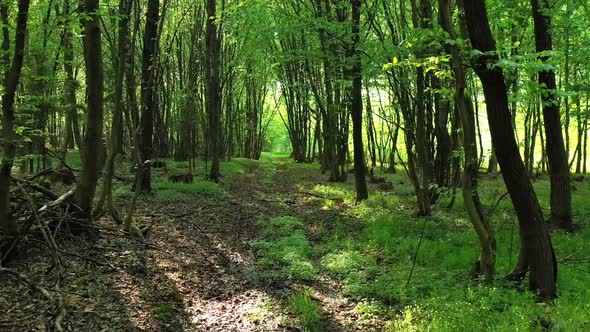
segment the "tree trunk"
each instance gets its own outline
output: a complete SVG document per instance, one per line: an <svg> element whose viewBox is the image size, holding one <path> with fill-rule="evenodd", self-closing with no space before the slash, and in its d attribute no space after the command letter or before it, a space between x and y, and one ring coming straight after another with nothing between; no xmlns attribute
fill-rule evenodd
<svg viewBox="0 0 590 332"><path fill-rule="evenodd" d="M155 58L156 54L159 13L159 0L149 0L147 5L146 20L143 41L141 94L141 125L142 129L141 134L141 158L144 164L137 167L143 167L142 178L142 191L151 192L151 161L153 154L154 113L157 111L155 105L156 87L155 66L157 62Z"/></svg>
<svg viewBox="0 0 590 332"><path fill-rule="evenodd" d="M115 83L114 104L111 127L111 138L103 178L103 184L101 196L95 212L96 216L102 212L103 205L106 204L108 210L117 223L121 223L122 220L114 204L112 194L112 185L114 173L114 167L117 155L121 153L123 128L124 86L124 78L127 67L127 60L129 53L129 23L133 0L120 0L119 7L119 15L121 16L118 22L118 44L117 65L115 75Z"/></svg>
<svg viewBox="0 0 590 332"><path fill-rule="evenodd" d="M209 152L212 162L209 177L212 181L219 181L220 171L221 145L221 101L220 63L221 41L218 32L216 20L217 18L217 8L216 0L207 0L206 46L207 50L206 59L207 100L207 110L209 118Z"/></svg>
<svg viewBox="0 0 590 332"><path fill-rule="evenodd" d="M495 272L496 250L496 241L493 227L486 216L478 194L479 157L477 147L474 113L469 99L466 93L466 77L458 47L454 43L449 46L452 57L452 65L455 78L455 97L462 128L465 165L462 180L462 188L465 208L471 222L479 238L480 244L480 256L478 262L478 266L487 283L493 282ZM456 33L452 24L450 4L450 0L439 0L439 8L440 24L454 41L457 37Z"/></svg>
<svg viewBox="0 0 590 332"><path fill-rule="evenodd" d="M519 220L521 245L524 257L521 261L527 263L517 267L517 272L525 273L530 270L529 288L539 292L539 296L544 300L549 300L556 297L557 265L550 237L544 222L541 210L535 193L526 172L515 138L508 102L508 96L503 71L495 65L499 60L496 50L496 46L490 29L484 0L474 0L463 3L469 35L473 47L481 53L474 61L474 70L482 82L487 108L488 120L493 143L496 149L496 153L502 172L503 177Z"/></svg>
<svg viewBox="0 0 590 332"><path fill-rule="evenodd" d="M560 112L556 90L555 72L550 69L538 73L539 84L546 90L542 93L544 124L545 128L547 156L549 164L551 191L551 221L553 226L567 230L571 230L573 226L572 220L571 193L570 170L561 128ZM547 0L531 0L533 14L536 48L537 52L552 52L552 39L550 29L551 24L550 17L545 14L548 7ZM544 55L540 59L544 62L548 61L548 56Z"/></svg>
<svg viewBox="0 0 590 332"><path fill-rule="evenodd" d="M352 50L351 54L353 63L351 72L353 81L351 95L351 109L353 125L354 164L356 191L356 202L368 199L368 193L366 181L366 168L363 141L363 132L362 128L363 124L362 115L363 110L362 103L362 77L361 56L359 51L360 37L360 22L361 0L351 0L352 8Z"/></svg>
<svg viewBox="0 0 590 332"><path fill-rule="evenodd" d="M15 98L23 64L25 48L25 42L27 31L27 24L30 0L18 0L18 13L15 36L14 56L11 64L9 65L10 60L8 55L10 44L7 29L3 31L3 36L2 51L5 52L4 59L6 70L4 80L4 93L2 97L3 127L4 148L0 173L0 228L4 234L10 237L16 235L18 231L16 221L12 215L10 208L10 190L11 172L16 152L16 142L17 138L14 129L14 122L15 118L14 109ZM9 26L8 19L8 6L4 1L0 8L3 22L5 27Z"/></svg>
<svg viewBox="0 0 590 332"><path fill-rule="evenodd" d="M84 39L87 97L87 107L86 134L84 144L84 150L88 152L84 154L82 161L82 171L74 194L75 200L83 213L83 218L89 224L83 225L72 224L73 233L87 232L94 233L90 227L92 212L92 206L98 178L99 168L99 152L102 147L103 113L103 70L101 36L98 13L99 5L99 0L85 0L84 12L89 17L85 21L84 28L85 34Z"/></svg>
<svg viewBox="0 0 590 332"><path fill-rule="evenodd" d="M417 166L420 172L419 189L417 193L418 207L418 214L421 216L431 216L431 190L430 186L433 168L430 149L431 145L428 118L428 107L426 97L426 78L423 67L416 68L416 99L415 104L416 112L416 136ZM425 21L431 16L431 9L429 4L424 0L420 0L420 9L418 9L415 0L411 0L413 23L415 28L427 28L429 23ZM418 58L423 55L417 54Z"/></svg>

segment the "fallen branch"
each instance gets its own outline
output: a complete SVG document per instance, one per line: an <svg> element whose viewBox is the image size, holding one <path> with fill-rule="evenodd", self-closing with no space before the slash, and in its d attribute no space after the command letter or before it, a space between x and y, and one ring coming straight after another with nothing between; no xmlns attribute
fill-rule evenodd
<svg viewBox="0 0 590 332"><path fill-rule="evenodd" d="M316 194L312 192L305 191L302 193L304 193L310 196L317 197L315 198L327 199L335 201L344 201L344 199L342 198L335 198L324 196L317 194Z"/></svg>
<svg viewBox="0 0 590 332"><path fill-rule="evenodd" d="M32 182L28 180L21 179L12 177L11 179L17 183L24 184L31 188L32 189L43 194L49 198L50 199L54 200L59 198L59 195L44 187Z"/></svg>
<svg viewBox="0 0 590 332"><path fill-rule="evenodd" d="M62 204L66 201L70 199L74 194L74 188L66 193L59 197L58 197L52 202L46 204L38 210L38 212L42 212L47 210L51 208Z"/></svg>
<svg viewBox="0 0 590 332"><path fill-rule="evenodd" d="M209 204L201 207L195 210L188 213L183 214L179 215L171 216L173 218L181 218L193 215L209 207L215 206L217 206L213 204Z"/></svg>

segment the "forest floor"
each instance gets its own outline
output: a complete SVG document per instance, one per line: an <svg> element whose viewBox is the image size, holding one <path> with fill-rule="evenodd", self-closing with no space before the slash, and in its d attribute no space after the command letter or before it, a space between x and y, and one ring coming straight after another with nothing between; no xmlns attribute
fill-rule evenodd
<svg viewBox="0 0 590 332"><path fill-rule="evenodd" d="M220 184L199 180L192 184L174 183L167 181L168 175L186 172L186 163L167 161L166 168L154 169L154 193L140 197L136 223L153 225L145 241L124 235L110 218L100 219L101 237L93 242L77 239L61 241L59 246L65 262L59 291L52 287L56 282L48 251L40 240L9 267L28 276L31 282L61 295L66 312L63 325L66 331L337 331L425 330L538 329L542 317L549 316L553 327L562 330L590 328L590 306L587 302L590 282L590 234L584 225L588 222L590 182L579 182L574 195L575 213L582 230L573 235L558 233L553 237L560 262L560 302L553 310L537 305L529 293L510 287L477 287L468 277L477 251L477 242L463 214L460 196L452 209L443 200L432 218L413 218L413 196L404 174L382 174L388 182L370 184L371 200L360 205L353 204L353 174L345 184L329 184L316 165L291 163L286 156L264 155L262 162L238 159L223 164ZM0 274L0 331L53 330L52 322L57 314L55 305L21 283ZM509 202L496 200L503 195L503 186L494 178L481 189L498 231L498 270L506 273L514 262L518 243ZM129 184L118 183L115 195L118 206L125 207L132 195ZM546 194L546 182L537 187L541 196ZM128 165L121 165L119 172L128 171Z"/></svg>

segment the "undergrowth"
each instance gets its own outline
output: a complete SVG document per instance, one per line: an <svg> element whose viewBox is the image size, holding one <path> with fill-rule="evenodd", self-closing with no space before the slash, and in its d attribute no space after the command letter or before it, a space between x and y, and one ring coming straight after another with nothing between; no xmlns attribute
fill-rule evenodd
<svg viewBox="0 0 590 332"><path fill-rule="evenodd" d="M154 179L152 185L153 189L157 191L158 195L163 198L172 199L186 199L196 195L215 195L220 191L220 187L218 183L207 181L198 181L191 183L172 182L164 179Z"/></svg>
<svg viewBox="0 0 590 332"><path fill-rule="evenodd" d="M448 207L449 200L441 199L430 218L415 218L415 197L411 196L410 184L397 176L385 175L393 184L396 194L372 192L368 201L357 205L350 203L355 191L352 183L316 185L311 192L323 197L325 209L339 208L332 201L342 201L350 207L342 212L354 216L362 225L362 231L346 230L347 223L337 224L312 250L320 255L319 266L321 271L340 281L342 294L358 301L357 311L365 318L374 316L377 312L387 319L386 331L534 331L544 329L559 331L588 330L590 326L590 293L587 286L590 282L590 244L584 240L590 238L590 232L587 227L574 234L554 232L552 236L559 263L559 296L555 306L537 304L534 294L497 281L493 286L481 286L471 280L470 274L478 254L478 240L464 212L460 190L452 208ZM480 194L495 228L498 245L497 254L497 273L498 279L509 273L516 262L519 248L518 225L509 199L498 200L505 192L505 188L499 179L487 178L482 181ZM580 183L573 197L575 220L585 226L590 203L589 183ZM542 206L548 210L549 185L545 180L534 183Z"/></svg>
<svg viewBox="0 0 590 332"><path fill-rule="evenodd" d="M284 279L310 281L316 277L317 271L310 258L312 248L310 243L304 233L305 226L301 220L297 218L289 216L285 216L259 221L261 233L257 240L252 244L257 260L257 264L260 269L264 279L277 280Z"/></svg>
<svg viewBox="0 0 590 332"><path fill-rule="evenodd" d="M302 326L303 330L307 332L318 331L321 316L320 313L320 307L311 297L310 290L302 290L290 295L288 299L289 307L297 317Z"/></svg>

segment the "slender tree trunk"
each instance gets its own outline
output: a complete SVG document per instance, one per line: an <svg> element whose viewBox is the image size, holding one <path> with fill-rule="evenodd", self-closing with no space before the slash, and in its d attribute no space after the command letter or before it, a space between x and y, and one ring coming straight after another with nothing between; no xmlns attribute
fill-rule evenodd
<svg viewBox="0 0 590 332"><path fill-rule="evenodd" d="M156 77L155 73L157 40L159 13L159 0L149 0L147 5L146 20L143 41L141 95L141 125L142 129L141 134L141 158L144 164L137 167L143 167L142 178L142 191L151 192L151 161L153 154L154 114L156 111Z"/></svg>
<svg viewBox="0 0 590 332"><path fill-rule="evenodd" d="M363 110L362 103L362 75L361 58L359 50L360 38L360 22L361 0L351 0L352 8L352 56L353 64L351 73L353 82L351 94L351 109L353 125L354 164L356 191L356 198L358 202L368 198L368 192L365 178L366 174L366 168L363 141L363 132L362 128L363 124L362 115Z"/></svg>
<svg viewBox="0 0 590 332"><path fill-rule="evenodd" d="M477 265L478 269L484 276L487 283L493 282L495 272L496 250L496 241L493 227L486 216L478 194L479 155L478 157L474 112L466 92L466 77L459 50L455 43L449 46L452 57L452 65L455 78L455 97L462 128L462 133L465 165L462 180L462 188L465 208L472 224L479 238L480 244L480 255ZM454 41L457 37L452 22L452 18L449 0L439 0L439 8L440 24Z"/></svg>
<svg viewBox="0 0 590 332"><path fill-rule="evenodd" d="M557 264L550 237L535 193L526 172L515 138L508 102L508 96L503 73L499 67L490 65L497 63L499 59L496 53L496 45L490 29L484 0L472 0L464 3L465 16L471 42L474 48L482 54L474 59L474 70L481 80L486 101L488 118L493 143L496 148L496 153L502 172L503 177L519 220L521 245L523 250L522 265L518 266L515 272L525 273L530 272L529 287L533 290L539 292L539 296L544 300L549 300L556 297Z"/></svg>
<svg viewBox="0 0 590 332"><path fill-rule="evenodd" d="M217 27L217 7L216 0L207 0L206 46L207 50L206 59L207 100L207 110L209 117L209 149L212 162L209 177L212 181L218 181L220 176L221 140L221 101L220 62L221 42Z"/></svg>
<svg viewBox="0 0 590 332"><path fill-rule="evenodd" d="M102 147L103 123L103 69L101 35L98 12L99 6L99 0L85 0L84 12L89 18L85 20L84 29L85 34L84 39L87 96L87 110L85 144L84 150L88 152L84 154L82 161L82 171L74 194L75 200L83 213L83 217L89 225L72 225L73 233L86 232L94 233L90 227L92 212L92 206L98 178L99 168L99 152Z"/></svg>
<svg viewBox="0 0 590 332"><path fill-rule="evenodd" d="M7 28L3 28L3 36L2 51L5 53L3 61L5 66L4 91L2 98L3 126L4 149L0 171L0 229L8 236L12 236L16 235L18 231L16 221L12 215L10 207L10 190L11 172L14 160L16 156L16 142L17 138L14 129L14 122L15 118L14 109L15 98L21 74L24 58L27 29L27 24L30 0L18 0L18 14L16 28L14 48L14 56L10 65L9 52L10 43ZM8 27L8 5L4 1L0 6L1 15L4 26Z"/></svg>
<svg viewBox="0 0 590 332"><path fill-rule="evenodd" d="M74 76L74 65L73 34L70 25L70 19L66 18L67 22L64 26L63 45L64 69L66 76L64 84L64 99L66 106L66 135L62 149L61 156L65 162L68 148L71 144L73 139L78 147L81 159L84 155L84 148L81 135L77 110L76 90L78 83ZM65 0L64 17L70 15L70 0ZM61 167L65 166L63 160Z"/></svg>
<svg viewBox="0 0 590 332"><path fill-rule="evenodd" d="M572 229L573 225L572 220L571 193L570 170L562 133L559 104L558 98L556 94L556 86L555 73L552 68L538 73L539 84L546 88L542 95L544 124L545 128L547 155L549 164L551 191L551 221L553 226L568 230ZM543 52L552 51L552 39L550 30L551 24L550 18L545 12L549 8L547 0L531 0L533 14L536 48L537 52ZM548 61L548 56L540 56L543 62Z"/></svg>
<svg viewBox="0 0 590 332"><path fill-rule="evenodd" d="M115 83L114 104L111 127L111 139L104 171L102 193L99 201L95 210L97 216L102 213L103 205L106 204L108 210L117 223L122 223L122 220L114 204L112 194L112 185L114 173L114 167L117 155L121 153L123 128L124 86L124 78L127 67L127 60L129 53L129 24L131 11L133 4L133 0L120 0L119 7L119 15L121 16L118 22L118 43L117 66L115 74Z"/></svg>

